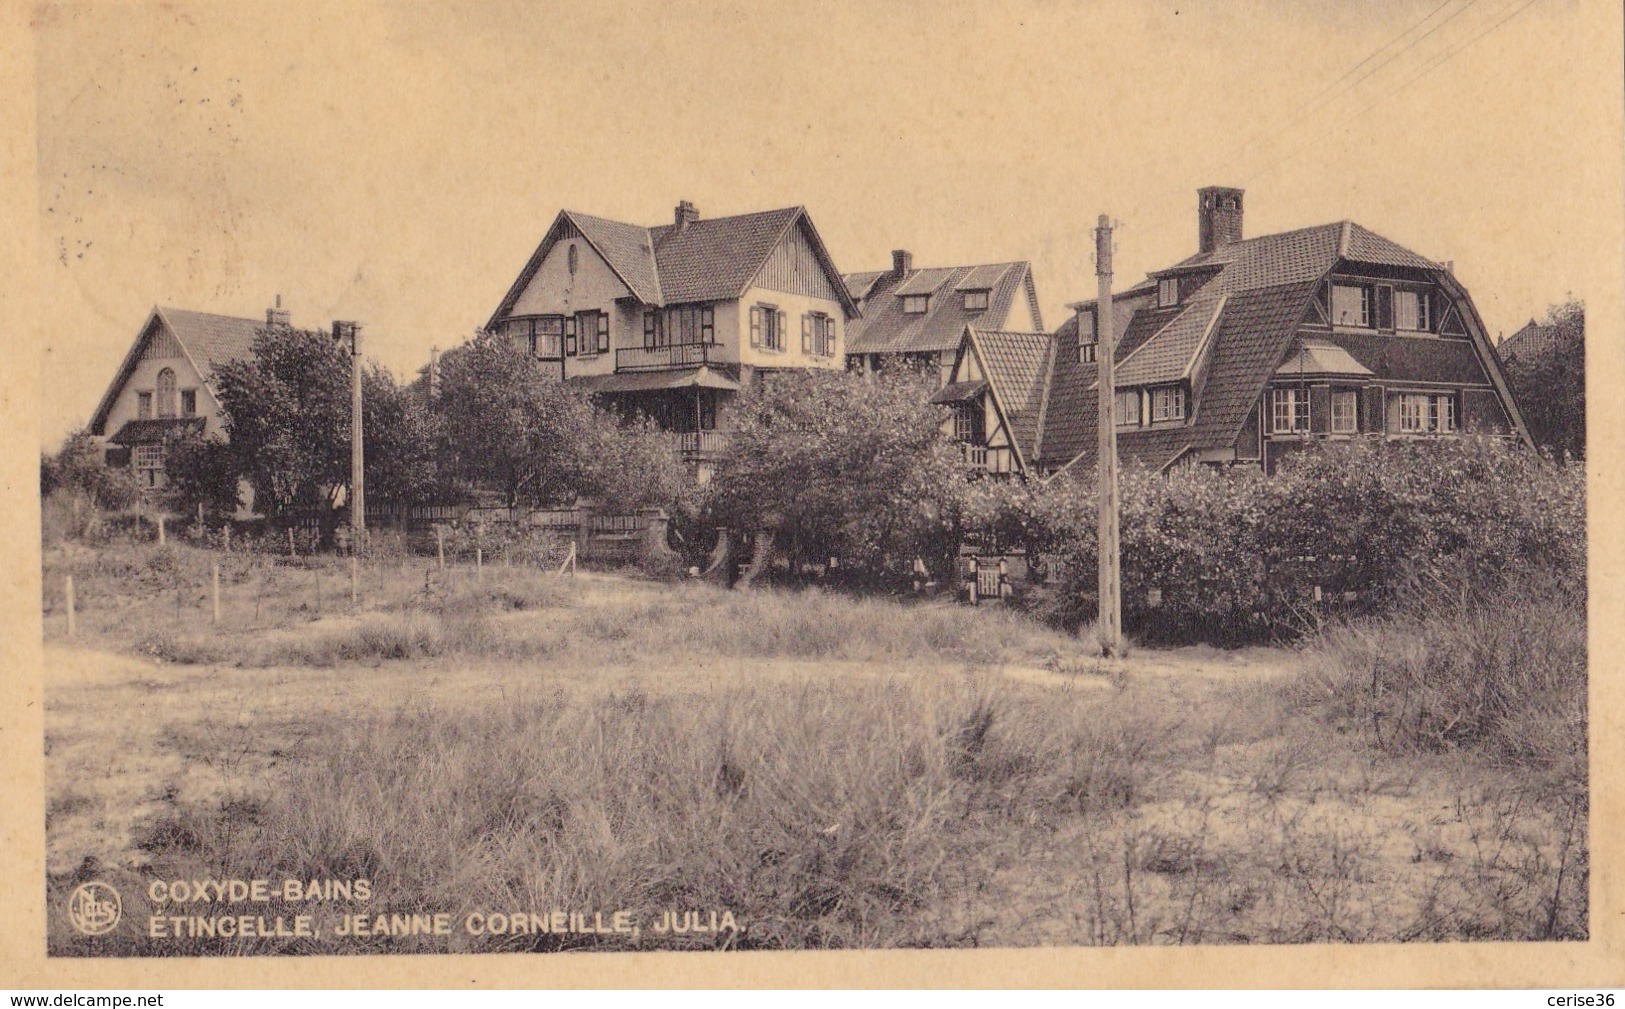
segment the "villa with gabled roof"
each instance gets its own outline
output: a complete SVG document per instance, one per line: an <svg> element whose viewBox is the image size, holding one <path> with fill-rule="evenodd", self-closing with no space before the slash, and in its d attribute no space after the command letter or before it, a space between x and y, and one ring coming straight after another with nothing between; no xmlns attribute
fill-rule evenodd
<svg viewBox="0 0 1625 1009"><path fill-rule="evenodd" d="M288 326L289 314L280 307L280 296L263 320L158 306L151 310L93 414L88 429L90 435L106 439L105 457L109 465L131 465L142 485L153 490L164 486L164 448L170 438L183 432L225 438L223 416L213 383L217 369L231 360L252 359L256 334L269 326Z"/></svg>
<svg viewBox="0 0 1625 1009"><path fill-rule="evenodd" d="M850 327L847 348L849 366L870 372L900 361L937 368L944 384L948 379L966 325L985 331L1043 331L1043 323L1030 264L1024 261L953 267L914 268L912 254L906 250L894 250L892 270L847 274L845 281L862 314Z"/></svg>
<svg viewBox="0 0 1625 1009"><path fill-rule="evenodd" d="M1349 220L1250 239L1242 237L1242 190L1211 186L1198 192L1199 252L1113 295L1116 438L1121 459L1161 470L1184 464L1248 464L1273 472L1284 456L1316 440L1360 438L1438 438L1473 432L1528 440L1527 430L1477 311L1449 265L1427 259ZM970 368L987 369L988 347L1019 337L1029 349L1039 334L985 334L966 327L949 387L936 398L954 404L954 421L968 459L988 470L1045 476L1095 462L1099 339L1095 301L1073 304L1074 315L1050 336L1041 378L1031 378L1031 349L1022 367L1002 377L996 364L978 389ZM985 418L1033 417L1030 442L1014 432L1009 469L973 422L978 412Z"/></svg>
<svg viewBox="0 0 1625 1009"><path fill-rule="evenodd" d="M560 212L488 321L488 330L510 337L564 382L579 386L614 408L646 415L677 435L684 455L697 465L701 478L724 445L733 398L762 372L785 369L836 369L844 367L848 330L860 313L805 209L797 207L711 219L704 218L685 200L676 207L673 223L646 228L567 210Z"/></svg>

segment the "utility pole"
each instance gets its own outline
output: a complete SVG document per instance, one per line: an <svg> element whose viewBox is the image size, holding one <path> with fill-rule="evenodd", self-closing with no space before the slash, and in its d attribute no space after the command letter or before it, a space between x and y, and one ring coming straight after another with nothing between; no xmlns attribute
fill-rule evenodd
<svg viewBox="0 0 1625 1009"><path fill-rule="evenodd" d="M351 511L352 553L362 548L365 536L364 457L363 430L362 363L360 349L360 324L353 321L334 321L335 338L348 337L352 364L352 425L350 507Z"/></svg>
<svg viewBox="0 0 1625 1009"><path fill-rule="evenodd" d="M1115 338L1112 297L1112 229L1108 215L1101 214L1096 231L1097 314L1096 323L1098 386L1097 497L1098 501L1098 631L1103 652L1109 656L1121 655L1121 600L1118 473L1115 427L1115 395L1114 372Z"/></svg>

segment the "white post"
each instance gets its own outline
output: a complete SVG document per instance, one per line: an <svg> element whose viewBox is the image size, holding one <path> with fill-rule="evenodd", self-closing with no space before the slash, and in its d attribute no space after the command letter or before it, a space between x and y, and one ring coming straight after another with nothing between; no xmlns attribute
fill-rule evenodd
<svg viewBox="0 0 1625 1009"><path fill-rule="evenodd" d="M476 582L483 582L483 555L482 548L476 546Z"/></svg>
<svg viewBox="0 0 1625 1009"><path fill-rule="evenodd" d="M165 527L165 516L161 514L158 517L158 543L161 547L166 542Z"/></svg>
<svg viewBox="0 0 1625 1009"><path fill-rule="evenodd" d="M352 554L350 559L351 575L351 584L352 606L358 605L359 576L358 567L358 558Z"/></svg>
<svg viewBox="0 0 1625 1009"><path fill-rule="evenodd" d="M67 635L70 639L76 635L75 595L73 577L70 573L65 579L65 588L67 623Z"/></svg>
<svg viewBox="0 0 1625 1009"><path fill-rule="evenodd" d="M294 530L291 525L288 530L288 536L290 556L296 555L295 540Z"/></svg>
<svg viewBox="0 0 1625 1009"><path fill-rule="evenodd" d="M443 572L445 568L444 539L444 531L443 526L436 525L437 551L439 569Z"/></svg>
<svg viewBox="0 0 1625 1009"><path fill-rule="evenodd" d="M220 590L220 575L218 561L212 565L212 617L213 625L217 627L221 624Z"/></svg>

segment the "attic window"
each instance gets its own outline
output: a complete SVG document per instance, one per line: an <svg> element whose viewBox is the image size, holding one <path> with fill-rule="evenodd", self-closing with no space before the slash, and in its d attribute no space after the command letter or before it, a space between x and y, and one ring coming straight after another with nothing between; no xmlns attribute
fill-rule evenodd
<svg viewBox="0 0 1625 1009"><path fill-rule="evenodd" d="M920 294L916 295L902 295L902 309L905 314L922 314L927 312L929 304L929 295Z"/></svg>
<svg viewBox="0 0 1625 1009"><path fill-rule="evenodd" d="M1430 314L1430 300L1426 292L1399 289L1394 292L1394 306L1396 327L1401 330L1420 332L1430 332L1432 328Z"/></svg>
<svg viewBox="0 0 1625 1009"><path fill-rule="evenodd" d="M195 389L187 389L180 392L181 415L185 417L194 417L197 412L197 394Z"/></svg>
<svg viewBox="0 0 1625 1009"><path fill-rule="evenodd" d="M1179 284L1177 278L1166 278L1159 281L1158 286L1158 307L1167 307L1177 305L1179 301Z"/></svg>
<svg viewBox="0 0 1625 1009"><path fill-rule="evenodd" d="M1152 423L1183 421L1185 417L1185 394L1183 386L1172 385L1151 389L1151 418Z"/></svg>
<svg viewBox="0 0 1625 1009"><path fill-rule="evenodd" d="M142 391L137 393L137 419L147 420L152 417L153 398L151 391Z"/></svg>
<svg viewBox="0 0 1625 1009"><path fill-rule="evenodd" d="M1333 284L1331 304L1332 312L1332 321L1334 325L1361 328L1373 328L1373 307L1372 288L1368 285Z"/></svg>
<svg viewBox="0 0 1625 1009"><path fill-rule="evenodd" d="M964 305L964 311L984 311L989 307L990 291L985 290L968 290L963 293Z"/></svg>

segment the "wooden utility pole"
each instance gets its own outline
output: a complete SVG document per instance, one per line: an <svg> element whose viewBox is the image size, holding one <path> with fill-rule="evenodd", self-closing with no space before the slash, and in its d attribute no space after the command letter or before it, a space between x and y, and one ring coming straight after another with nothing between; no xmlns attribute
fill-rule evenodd
<svg viewBox="0 0 1625 1009"><path fill-rule="evenodd" d="M1096 328L1098 372L1097 496L1098 500L1098 632L1103 653L1117 656L1122 652L1118 466L1115 430L1115 394L1114 371L1115 338L1112 297L1112 229L1108 216L1101 214L1096 231L1096 271L1097 275Z"/></svg>
<svg viewBox="0 0 1625 1009"><path fill-rule="evenodd" d="M337 337L348 336L352 361L352 425L350 507L351 512L352 552L362 549L365 537L364 455L363 422L362 361L360 350L360 324L353 321L336 321L334 325Z"/></svg>

